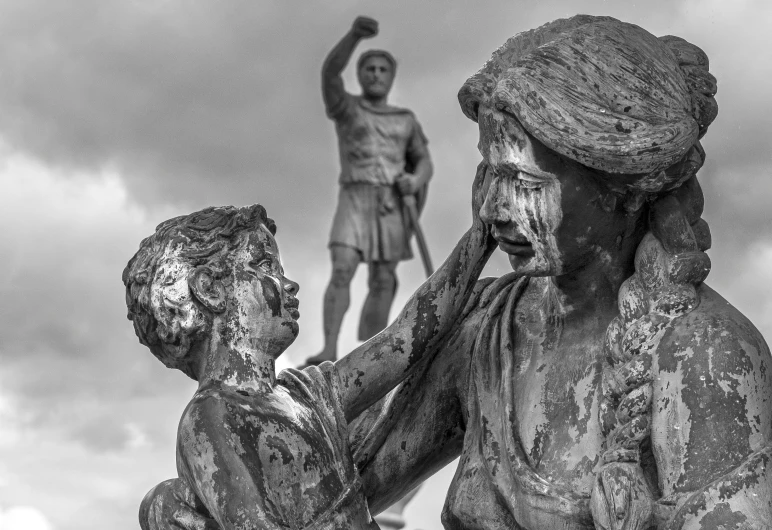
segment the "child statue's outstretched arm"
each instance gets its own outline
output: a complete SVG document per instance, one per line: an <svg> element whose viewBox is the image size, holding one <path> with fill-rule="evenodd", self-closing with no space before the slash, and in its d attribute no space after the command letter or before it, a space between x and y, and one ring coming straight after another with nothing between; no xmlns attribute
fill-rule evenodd
<svg viewBox="0 0 772 530"><path fill-rule="evenodd" d="M433 354L457 322L476 282L495 246L488 227L479 219L479 211L484 199L486 187L485 179L487 167L480 163L474 182L473 197L473 223L441 266L412 296L395 321L383 331L341 359L336 364L341 382L343 407L348 420L352 419L403 380L420 361Z"/></svg>

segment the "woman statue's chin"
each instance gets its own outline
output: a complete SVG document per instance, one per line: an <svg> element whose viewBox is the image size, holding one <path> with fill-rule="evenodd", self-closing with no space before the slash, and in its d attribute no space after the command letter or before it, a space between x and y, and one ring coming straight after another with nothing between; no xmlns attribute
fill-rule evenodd
<svg viewBox="0 0 772 530"><path fill-rule="evenodd" d="M531 251L529 254L508 254L508 260L513 271L521 275L531 277L539 277L554 276L556 267L552 266L545 258Z"/></svg>

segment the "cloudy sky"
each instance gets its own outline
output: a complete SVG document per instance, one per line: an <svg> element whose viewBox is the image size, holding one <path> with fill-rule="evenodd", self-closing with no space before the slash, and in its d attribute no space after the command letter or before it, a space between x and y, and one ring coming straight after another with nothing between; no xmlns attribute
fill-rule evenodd
<svg viewBox="0 0 772 530"><path fill-rule="evenodd" d="M707 200L705 217L713 230L713 270L708 282L754 321L766 336L772 338L772 220L771 144L772 4L765 0L542 0L533 3L522 0L389 0L0 0L0 351L0 530L134 530L138 503L150 486L173 475L176 422L196 386L181 373L165 369L137 340L126 317L121 272L140 242L162 220L210 205L262 203L277 222L285 269L301 286L301 335L279 364L294 365L321 347L321 298L330 270L326 244L336 193L337 163L334 131L321 106L319 70L325 55L359 13L373 16L381 22L381 35L362 46L391 49L400 64L392 101L415 110L429 139L436 171L423 221L435 262L445 257L467 226L470 181L477 163L476 126L461 115L455 96L459 87L509 36L557 18L583 13L609 15L637 24L658 35L677 34L705 49L719 83L719 116L703 141L709 160L699 175ZM407 509L409 529L438 530L441 505L452 470L444 469ZM344 326L343 351L351 349L365 287L364 269L355 280L352 311ZM423 269L417 261L401 264L399 306L421 282ZM497 255L486 272L493 276L506 271L506 260ZM347 88L355 90L353 71L347 71Z"/></svg>

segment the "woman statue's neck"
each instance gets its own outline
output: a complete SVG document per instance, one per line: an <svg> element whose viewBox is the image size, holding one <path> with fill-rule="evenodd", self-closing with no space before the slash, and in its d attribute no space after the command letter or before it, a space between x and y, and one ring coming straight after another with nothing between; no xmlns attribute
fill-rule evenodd
<svg viewBox="0 0 772 530"><path fill-rule="evenodd" d="M548 315L553 314L566 320L581 319L590 315L618 311L618 293L622 283L634 273L634 259L636 250L643 234L639 236L625 238L611 248L599 248L593 258L587 263L567 273L547 278L542 281L545 290L544 295L543 309Z"/></svg>

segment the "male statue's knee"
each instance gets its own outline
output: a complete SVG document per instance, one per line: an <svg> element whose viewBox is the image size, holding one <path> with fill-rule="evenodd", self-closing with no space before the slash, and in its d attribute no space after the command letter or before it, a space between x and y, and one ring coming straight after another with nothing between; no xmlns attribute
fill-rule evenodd
<svg viewBox="0 0 772 530"><path fill-rule="evenodd" d="M388 291L392 291L396 289L397 281L396 277L393 273L386 272L378 274L371 278L370 284L369 286L371 290Z"/></svg>
<svg viewBox="0 0 772 530"><path fill-rule="evenodd" d="M331 285L338 288L344 288L349 286L356 270L354 267L342 266L333 266L331 281Z"/></svg>

